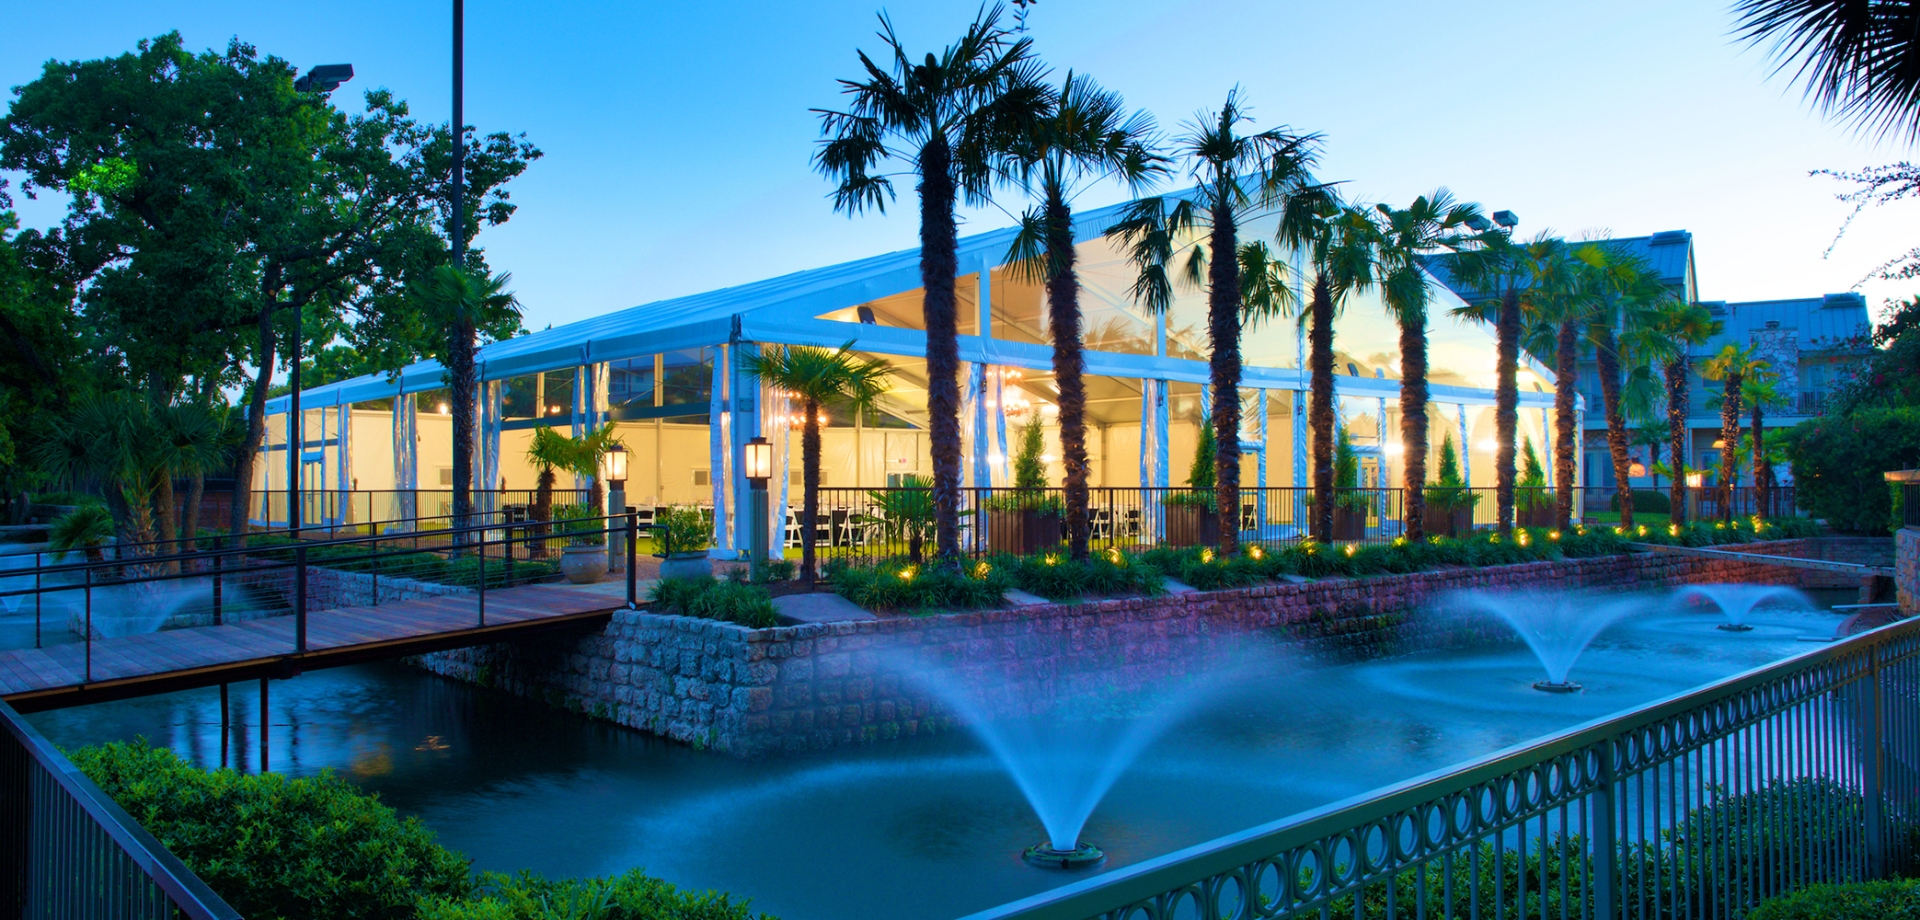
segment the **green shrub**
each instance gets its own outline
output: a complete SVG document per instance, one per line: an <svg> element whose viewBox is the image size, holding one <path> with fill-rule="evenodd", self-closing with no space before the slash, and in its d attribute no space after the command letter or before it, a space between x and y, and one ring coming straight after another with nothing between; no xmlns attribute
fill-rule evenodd
<svg viewBox="0 0 1920 920"><path fill-rule="evenodd" d="M779 625L779 617L773 605L771 594L765 588L731 580L721 581L709 576L691 578L676 578L659 581L648 595L656 611L736 623L752 628L765 628Z"/></svg>
<svg viewBox="0 0 1920 920"><path fill-rule="evenodd" d="M564 538L569 546L603 546L606 541L607 521L596 519L600 516L587 504L569 504L554 507L552 519L556 522L553 526L555 534Z"/></svg>
<svg viewBox="0 0 1920 920"><path fill-rule="evenodd" d="M1668 514L1671 509L1670 496L1664 492L1647 489L1635 489L1631 492L1635 513ZM1609 508L1616 513L1620 510L1618 493L1616 491L1610 498Z"/></svg>
<svg viewBox="0 0 1920 920"><path fill-rule="evenodd" d="M753 920L756 916L745 903L733 903L727 893L685 893L672 885L633 869L625 874L603 879L550 880L525 872L515 875L484 873L480 879L480 895L470 900L438 899L421 904L420 920Z"/></svg>
<svg viewBox="0 0 1920 920"><path fill-rule="evenodd" d="M1475 507L1482 496L1465 486L1458 455L1450 433L1443 438L1436 463L1436 482L1424 487L1424 499L1427 505L1438 511L1449 512Z"/></svg>
<svg viewBox="0 0 1920 920"><path fill-rule="evenodd" d="M433 833L415 818L399 818L394 811L329 773L316 778L290 779L277 773L246 777L231 770L207 771L194 768L172 752L138 741L85 748L69 753L74 763L213 889L249 920L292 918L412 918L421 898L464 899L474 890L466 859L436 843Z"/></svg>
<svg viewBox="0 0 1920 920"><path fill-rule="evenodd" d="M895 559L882 561L872 566L850 564L844 560L831 560L824 571L836 591L861 607L871 610L922 610L993 607L1003 603L1006 591L1013 586L1012 574L988 561L966 563L958 570L936 565L923 566Z"/></svg>
<svg viewBox="0 0 1920 920"><path fill-rule="evenodd" d="M1203 416L1198 427L1195 452L1185 483L1193 491L1169 493L1163 502L1168 505L1184 506L1189 505L1216 509L1214 490L1217 483L1215 429L1210 419Z"/></svg>
<svg viewBox="0 0 1920 920"><path fill-rule="evenodd" d="M1812 516L1826 520L1835 530L1880 535L1894 527L1890 490L1883 478L1884 472L1920 467L1920 407L1888 409L1862 409L1847 417L1824 417L1800 423L1779 436L1794 470L1796 502Z"/></svg>
<svg viewBox="0 0 1920 920"><path fill-rule="evenodd" d="M80 551L90 560L97 561L102 558L102 547L115 536L115 524L106 506L98 504L79 505L62 516L49 527L49 546L59 557L74 551Z"/></svg>
<svg viewBox="0 0 1920 920"><path fill-rule="evenodd" d="M1086 595L1140 594L1154 596L1165 592L1164 576L1158 567L1132 554L1116 549L1091 552L1086 561L1075 561L1064 551L1053 551L1022 558L1002 554L989 560L991 566L1011 573L1014 587L1054 601L1068 601Z"/></svg>
<svg viewBox="0 0 1920 920"><path fill-rule="evenodd" d="M1879 881L1842 885L1815 885L1796 893L1765 901L1747 917L1751 920L1920 920L1920 881Z"/></svg>
<svg viewBox="0 0 1920 920"><path fill-rule="evenodd" d="M654 522L664 527L666 543L673 552L690 552L708 549L712 544L713 525L699 508L690 506L675 506L660 512Z"/></svg>

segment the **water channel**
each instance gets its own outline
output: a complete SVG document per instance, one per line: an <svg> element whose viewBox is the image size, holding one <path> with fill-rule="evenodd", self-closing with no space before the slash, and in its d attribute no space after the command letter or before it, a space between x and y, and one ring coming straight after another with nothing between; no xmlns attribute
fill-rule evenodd
<svg viewBox="0 0 1920 920"><path fill-rule="evenodd" d="M530 869L553 876L602 875L637 866L682 886L728 890L784 920L948 919L1084 877L1026 866L1020 851L1047 836L1019 789L983 744L964 731L860 746L819 754L748 761L712 754L388 663L318 672L271 685L269 752L272 769L300 776L331 770L433 828L443 843L472 857L476 869ZM1763 607L1746 614L1750 632L1720 631L1721 614L1662 600L1603 631L1572 670L1583 691L1556 695L1535 690L1542 666L1521 641L1345 665L1310 665L1282 654L1268 668L1234 670L1231 684L1148 745L1093 812L1082 837L1106 849L1104 872L1490 752L1817 647L1802 639L1831 635L1841 619L1834 612ZM205 689L33 715L31 719L56 743L69 746L143 736L204 766L220 766L218 691ZM232 766L257 768L258 684L234 685Z"/></svg>

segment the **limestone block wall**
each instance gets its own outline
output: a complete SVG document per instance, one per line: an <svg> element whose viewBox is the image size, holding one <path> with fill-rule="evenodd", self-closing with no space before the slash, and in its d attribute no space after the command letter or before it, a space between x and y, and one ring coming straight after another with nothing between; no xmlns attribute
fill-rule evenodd
<svg viewBox="0 0 1920 920"><path fill-rule="evenodd" d="M1740 560L1641 554L1261 586L1244 589L915 617L754 629L712 621L640 612L617 612L605 630L440 652L414 659L427 670L605 718L626 726L743 756L806 750L948 729L958 720L922 682L931 671L966 684L993 714L1017 712L1032 699L1061 699L1142 685L1177 672L1222 645L1258 637L1281 638L1306 648L1360 655L1390 654L1457 640L1461 626L1408 615L1438 595L1465 589L1657 588L1699 583L1740 582L1803 586L1816 572ZM1822 552L1816 541L1776 541L1753 548L1787 556Z"/></svg>

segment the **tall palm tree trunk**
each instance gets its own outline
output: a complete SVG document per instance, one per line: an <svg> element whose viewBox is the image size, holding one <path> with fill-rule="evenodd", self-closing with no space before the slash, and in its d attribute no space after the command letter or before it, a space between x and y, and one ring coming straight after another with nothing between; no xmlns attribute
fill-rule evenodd
<svg viewBox="0 0 1920 920"><path fill-rule="evenodd" d="M1619 506L1622 527L1631 528L1634 524L1631 485L1629 473L1630 463L1627 429L1621 407L1621 386L1617 339L1611 326L1601 332L1601 340L1596 350L1597 371L1600 379L1607 431L1607 441L1615 479L1616 500Z"/></svg>
<svg viewBox="0 0 1920 920"><path fill-rule="evenodd" d="M1333 404L1333 306L1330 282L1323 274L1316 278L1310 305L1309 357L1311 381L1310 424L1312 430L1313 488L1312 537L1319 542L1331 542L1333 522L1335 411Z"/></svg>
<svg viewBox="0 0 1920 920"><path fill-rule="evenodd" d="M1670 523L1677 525L1685 523L1685 510L1687 487L1685 476L1688 433L1687 422L1689 403L1688 377L1690 360L1683 352L1681 356L1666 364L1664 371L1664 381L1667 394L1667 418L1669 429L1669 466L1672 473L1670 488Z"/></svg>
<svg viewBox="0 0 1920 920"><path fill-rule="evenodd" d="M959 521L961 454L958 371L957 310L955 291L957 232L954 214L955 187L951 172L951 154L944 134L936 131L920 152L921 268L928 382L929 441L933 467L936 556L944 564L957 565L960 556Z"/></svg>
<svg viewBox="0 0 1920 920"><path fill-rule="evenodd" d="M187 494L183 505L180 529L180 551L189 553L197 551L197 532L199 528L200 508L204 495L204 473L196 472L190 476Z"/></svg>
<svg viewBox="0 0 1920 920"><path fill-rule="evenodd" d="M819 495L822 443L819 419L819 401L807 398L804 403L805 420L802 431L803 496L801 523L801 581L811 589L816 580L815 543L819 505Z"/></svg>
<svg viewBox="0 0 1920 920"><path fill-rule="evenodd" d="M175 551L178 530L177 497L170 470L161 469L154 473L155 536L159 542L154 548L155 555L172 555ZM177 571L177 565L168 564L164 570L171 572Z"/></svg>
<svg viewBox="0 0 1920 920"><path fill-rule="evenodd" d="M553 490L556 480L554 468L549 465L541 465L538 477L534 504L529 513L533 523L529 529L529 535L534 538L530 544L530 555L540 559L547 555L547 545L545 539L551 531L553 504Z"/></svg>
<svg viewBox="0 0 1920 920"><path fill-rule="evenodd" d="M1503 296L1496 323L1498 374L1496 386L1496 465L1495 476L1498 531L1503 534L1511 533L1515 520L1516 443L1518 411L1517 371L1521 321L1518 289L1510 285Z"/></svg>
<svg viewBox="0 0 1920 920"><path fill-rule="evenodd" d="M1209 290L1210 379L1212 390L1212 422L1215 427L1215 478L1220 552L1227 555L1236 552L1240 521L1240 481L1241 451L1238 436L1241 425L1241 409L1238 390L1243 371L1240 350L1240 292L1237 255L1237 228L1230 200L1217 200L1212 208L1210 245L1214 257L1208 262Z"/></svg>
<svg viewBox="0 0 1920 920"><path fill-rule="evenodd" d="M1771 468L1764 451L1764 409L1758 401L1751 406L1752 467L1756 501L1755 514L1762 517L1772 517L1771 499L1772 495Z"/></svg>
<svg viewBox="0 0 1920 920"><path fill-rule="evenodd" d="M1578 327L1573 321L1562 321L1556 327L1555 376L1555 429L1554 466L1557 489L1556 526L1564 530L1570 528L1577 487L1576 483L1578 442L1577 407L1578 360Z"/></svg>
<svg viewBox="0 0 1920 920"><path fill-rule="evenodd" d="M1729 373L1725 376L1722 406L1722 440L1720 482L1718 490L1721 504L1720 518L1729 523L1732 519L1733 490L1740 431L1740 395L1743 373Z"/></svg>
<svg viewBox="0 0 1920 920"><path fill-rule="evenodd" d="M1080 561L1088 556L1089 522L1089 475L1086 446L1086 398L1077 277L1074 270L1075 254L1070 210L1057 187L1050 189L1045 212L1049 275L1047 279L1049 322L1053 345L1053 366L1058 395L1061 450L1063 465L1067 539L1072 557Z"/></svg>
<svg viewBox="0 0 1920 920"><path fill-rule="evenodd" d="M470 525L473 460L476 423L474 416L477 387L475 376L475 329L471 323L461 321L455 323L450 331L448 374L451 406L452 452L452 509L455 528ZM455 533L454 541L457 545L469 542L467 535Z"/></svg>
<svg viewBox="0 0 1920 920"><path fill-rule="evenodd" d="M1417 323L1404 320L1400 323L1401 377L1400 408L1403 451L1404 534L1409 541L1417 543L1424 540L1424 487L1426 483L1430 420L1427 409L1429 396L1427 338L1424 313Z"/></svg>

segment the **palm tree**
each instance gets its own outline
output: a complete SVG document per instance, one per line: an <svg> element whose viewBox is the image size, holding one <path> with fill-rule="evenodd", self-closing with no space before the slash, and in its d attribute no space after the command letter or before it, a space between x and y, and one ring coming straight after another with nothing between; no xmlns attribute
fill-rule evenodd
<svg viewBox="0 0 1920 920"><path fill-rule="evenodd" d="M477 439L475 414L479 385L476 363L479 328L495 324L502 316L517 316L519 305L514 293L505 289L512 279L508 273L493 275L460 266L438 265L415 294L424 315L433 323L448 330L443 353L439 356L446 371L451 406L454 525L460 528L470 523L473 457ZM456 536L456 542L465 542L464 536Z"/></svg>
<svg viewBox="0 0 1920 920"><path fill-rule="evenodd" d="M1722 521L1732 521L1733 482L1741 433L1740 419L1743 384L1746 375L1765 363L1755 361L1748 349L1729 343L1716 355L1702 362L1700 372L1704 379L1722 382L1724 388L1718 400L1722 421L1720 482L1718 487Z"/></svg>
<svg viewBox="0 0 1920 920"><path fill-rule="evenodd" d="M1461 248L1463 228L1481 219L1478 204L1456 202L1449 191L1442 187L1429 196L1419 197L1405 210L1376 204L1381 294L1387 311L1399 327L1401 378L1400 396L1405 536L1416 542L1424 538L1424 492L1429 436L1427 326L1432 293L1423 261L1432 255Z"/></svg>
<svg viewBox="0 0 1920 920"><path fill-rule="evenodd" d="M535 429L526 454L526 460L538 470L535 502L528 514L534 523L529 534L536 538L544 538L548 533L553 510L553 492L556 481L556 469L571 469L576 465L574 457L577 442L569 436L561 434L551 426L542 426ZM537 555L546 555L545 540L537 539L529 545Z"/></svg>
<svg viewBox="0 0 1920 920"><path fill-rule="evenodd" d="M1084 184L1117 177L1136 192L1167 171L1164 159L1153 147L1154 122L1144 111L1126 115L1121 97L1069 72L1059 93L1042 118L1026 123L1003 140L1006 169L1028 193L1038 192L1042 203L1024 214L1007 258L1015 274L1045 285L1058 403L1068 545L1074 559L1085 559L1088 551L1088 466L1086 444L1086 396L1079 293L1070 200Z"/></svg>
<svg viewBox="0 0 1920 920"><path fill-rule="evenodd" d="M1912 2L1865 2L1861 0L1739 0L1735 4L1737 36L1751 44L1769 43L1777 72L1792 68L1794 78L1804 82L1805 92L1823 113L1853 123L1856 128L1875 135L1900 134L1920 137L1920 59L1916 59L1915 36L1920 33L1920 15Z"/></svg>
<svg viewBox="0 0 1920 920"><path fill-rule="evenodd" d="M1756 514L1765 517L1772 517L1772 467L1765 443L1765 411L1784 405L1785 401L1777 387L1780 374L1759 362L1743 379L1741 396L1750 413L1751 466L1756 500Z"/></svg>
<svg viewBox="0 0 1920 920"><path fill-rule="evenodd" d="M824 140L812 160L817 170L838 184L834 193L835 209L854 214L871 207L881 211L894 196L892 178L872 171L882 160L905 159L919 180L923 316L927 339L929 440L934 470L937 556L945 563L958 565L961 456L956 295L957 249L956 198L978 205L989 199L998 142L1041 117L1053 99L1027 37L1016 38L998 23L1003 6L983 9L958 42L917 62L903 47L888 17L882 13L880 36L889 52L885 67L859 52L863 78L839 81L849 102L845 110L819 110Z"/></svg>
<svg viewBox="0 0 1920 920"><path fill-rule="evenodd" d="M1268 315L1249 315L1243 287L1239 226L1252 215L1278 207L1284 212L1296 202L1328 196L1325 186L1313 182L1309 171L1317 161L1320 136L1294 134L1286 125L1250 134L1242 128L1251 121L1236 88L1217 111L1199 113L1174 143L1198 184L1191 197L1170 200L1158 197L1136 200L1107 234L1125 241L1139 274L1133 289L1135 298L1157 317L1171 306L1172 284L1168 268L1177 261L1185 282L1207 290L1210 381L1215 448L1215 496L1222 553L1236 552L1239 527L1241 333L1246 325ZM1255 308L1280 306L1270 299L1256 302Z"/></svg>
<svg viewBox="0 0 1920 920"><path fill-rule="evenodd" d="M1639 256L1606 243L1588 243L1574 249L1575 269L1581 276L1589 311L1585 318L1585 336L1594 351L1607 429L1607 439L1615 480L1616 497L1623 527L1634 526L1627 417L1650 415L1655 388L1649 362L1667 357L1668 343L1650 326L1654 309L1672 295L1664 283Z"/></svg>
<svg viewBox="0 0 1920 920"><path fill-rule="evenodd" d="M1575 258L1565 241L1544 232L1525 245L1526 280L1520 289L1521 347L1543 364L1552 365L1555 391L1554 410L1555 422L1550 445L1556 486L1555 526L1564 530L1570 526L1577 485L1575 475L1579 448L1577 414L1581 333L1591 306ZM1476 311L1486 313L1489 306L1481 304Z"/></svg>
<svg viewBox="0 0 1920 920"><path fill-rule="evenodd" d="M1685 522L1687 452L1691 362L1690 348L1703 344L1721 331L1722 326L1703 306L1675 297L1667 300L1654 310L1650 323L1651 328L1674 343L1675 347L1663 369L1663 382L1666 398L1668 464L1672 477L1670 485L1670 523L1677 525Z"/></svg>
<svg viewBox="0 0 1920 920"><path fill-rule="evenodd" d="M158 528L163 540L172 541L177 530L181 551L191 551L197 548L198 502L190 497L177 528L174 521L175 498L172 483L176 477L199 479L224 468L230 458L230 452L237 439L228 407L200 401L185 401L151 408L150 462L159 472L156 478ZM170 542L159 547L163 554L175 550Z"/></svg>
<svg viewBox="0 0 1920 920"><path fill-rule="evenodd" d="M616 447L624 447L624 442L617 436L615 423L610 421L596 429L589 429L582 437L570 439L572 443L571 456L573 463L571 470L578 476L591 479L592 484L587 506L595 516L605 513L603 487L601 471L606 456Z"/></svg>
<svg viewBox="0 0 1920 920"><path fill-rule="evenodd" d="M801 402L804 421L802 432L803 500L801 520L802 546L801 579L811 587L816 577L814 541L818 511L821 455L820 416L824 405L845 403L856 412L865 411L886 390L886 378L892 369L887 361L858 357L850 341L836 350L803 346L771 347L759 354L742 354L741 369L770 387L790 393Z"/></svg>
<svg viewBox="0 0 1920 920"><path fill-rule="evenodd" d="M1322 542L1332 541L1334 507L1336 410L1334 404L1334 324L1350 294L1367 290L1375 281L1376 264L1375 229L1366 209L1340 205L1329 190L1317 196L1301 196L1290 202L1280 222L1280 242L1293 248L1306 248L1315 276L1307 309L1310 380L1309 424L1312 434L1313 539Z"/></svg>

